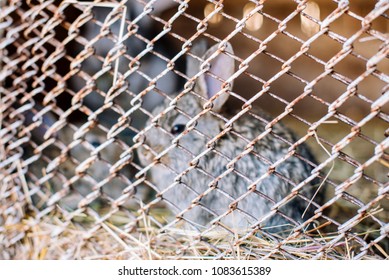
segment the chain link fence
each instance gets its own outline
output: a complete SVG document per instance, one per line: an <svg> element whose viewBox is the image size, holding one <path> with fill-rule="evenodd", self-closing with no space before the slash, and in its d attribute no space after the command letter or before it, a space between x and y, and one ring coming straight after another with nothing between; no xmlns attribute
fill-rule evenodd
<svg viewBox="0 0 389 280"><path fill-rule="evenodd" d="M389 259L389 213L388 44L388 1L289 0L189 1L179 0L79 1L1 0L0 25L0 183L0 259L7 259L297 259Z"/></svg>

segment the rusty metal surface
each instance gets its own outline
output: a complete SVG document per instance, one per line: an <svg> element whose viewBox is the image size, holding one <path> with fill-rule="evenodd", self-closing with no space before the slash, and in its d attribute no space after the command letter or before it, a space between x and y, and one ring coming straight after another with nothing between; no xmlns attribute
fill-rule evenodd
<svg viewBox="0 0 389 280"><path fill-rule="evenodd" d="M228 258L235 250L220 244L221 235L253 258L321 259L328 258L387 258L389 254L389 145L388 132L389 70L388 1L367 1L351 5L349 1L315 1L322 10L318 18L306 9L311 1L291 1L281 10L278 1L200 1L162 0L142 1L1 1L0 20L0 229L2 258L22 258L16 252L29 231L25 225L38 225L49 218L61 220L61 229L51 235L58 236L77 223L89 239L101 235L101 230L111 232L113 224L118 232L118 243L134 256L129 244L134 241L143 248L151 245L140 237L147 228L152 228L154 244L182 243L180 250L171 250L169 258L186 258L193 247L201 246L202 257ZM234 71L226 77L212 73L210 66L223 54L235 64ZM211 77L221 86L210 100L199 93L199 81L204 77ZM255 214L243 206L252 197L271 205L265 215ZM260 186L267 182L281 182L290 189L276 199ZM186 121L182 134L173 134L165 123L174 112ZM265 228L276 216L294 227L287 234ZM299 221L288 208L298 202L313 208L307 217ZM221 124L218 132L210 133L200 125L207 117L217 119ZM248 157L263 164L254 178L244 168ZM208 56L196 53L195 47L205 40L217 50ZM222 187L234 184L227 180L244 182L244 192L234 195ZM207 197L215 193L229 202L224 209L216 209L217 202L207 203ZM235 228L227 221L233 215L251 221L245 228ZM219 147L226 138L241 144L235 154ZM280 155L273 157L259 148L273 143L280 144ZM200 111L184 110L188 97L202 101ZM254 249L247 246L255 238L262 238L271 244L262 251L260 245ZM255 128L264 127L257 133L244 133L246 127L239 127L246 117ZM230 110L217 110L217 101L228 93ZM186 142L186 137L194 137L204 142L199 152ZM213 158L220 158L221 172L203 166ZM169 144L163 147L152 145L153 133L162 139L169 138ZM248 30L248 23L258 15L263 25L257 30ZM202 224L190 213L202 213L213 217ZM177 169L170 158L173 152L185 162ZM207 180L203 190L197 189L196 184L187 178ZM190 59L199 63L198 68L185 71ZM175 200L185 189L195 197ZM150 250L151 258L165 258L156 250ZM317 201L306 189L315 186ZM284 166L291 162L298 165L284 172ZM142 152L149 153L149 162L142 161ZM257 107L262 107L268 114L258 113ZM289 127L291 135L281 129L284 125ZM191 236L190 242L176 237ZM302 21L311 29L302 30ZM242 8L251 7L244 15ZM156 113L161 103L166 105ZM224 111L234 111L228 116Z"/></svg>

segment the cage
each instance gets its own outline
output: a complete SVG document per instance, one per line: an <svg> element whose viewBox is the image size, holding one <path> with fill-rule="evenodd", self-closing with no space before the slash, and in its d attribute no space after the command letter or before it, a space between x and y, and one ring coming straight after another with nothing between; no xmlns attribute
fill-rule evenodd
<svg viewBox="0 0 389 280"><path fill-rule="evenodd" d="M0 25L0 129L1 133L0 192L0 258L5 259L310 259L389 259L388 108L388 7L388 1L298 0L247 0L231 1L201 0L197 1L175 0L81 1L1 0Z"/></svg>

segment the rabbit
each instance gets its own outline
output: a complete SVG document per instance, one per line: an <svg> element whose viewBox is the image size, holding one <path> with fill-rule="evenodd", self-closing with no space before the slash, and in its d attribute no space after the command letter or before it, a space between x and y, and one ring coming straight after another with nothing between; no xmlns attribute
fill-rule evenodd
<svg viewBox="0 0 389 280"><path fill-rule="evenodd" d="M208 149L207 143L221 132L227 120L235 115L226 105L229 95L226 91L213 100L212 112L207 112L198 119L193 130L188 130L188 121L204 110L204 103L221 90L223 82L218 79L225 81L235 72L232 46L227 42L224 53L220 53L210 61L210 71L217 79L206 73L197 78L192 92L187 92L173 104L168 98L152 111L152 116L135 140L141 143L137 151L141 165L150 167L135 175L139 177L147 170L150 179L172 212L193 226L201 229L208 228L215 220L229 228L246 230L253 226L260 226L269 232L286 232L297 225L278 213L268 216L273 205L289 195L293 187L309 177L316 163L314 158L308 147L303 144L299 145L298 154L308 160L310 164L294 156L288 158L275 168L275 171L256 184L254 191L249 192L248 188L252 182L269 172L269 166L285 156L291 145L279 139L281 137L291 144L296 142L296 136L282 124L278 122L272 126L272 132L257 142L252 151L241 158L233 165L234 171L227 173L227 164L234 158L243 152L247 144L265 131L265 126L272 118L259 108L255 112L258 118L245 114L233 122L232 129L216 141L213 148L206 153L201 154ZM309 200L313 198L318 186L318 179L314 179L299 191L306 199L297 196L282 206L278 210L298 223L300 223L311 217L315 208ZM206 51L204 44L195 44L192 48L192 52L204 61L208 59L218 51L218 45L214 45ZM201 70L201 61L188 55L187 60L187 75L190 79ZM320 204L321 196L319 192L314 201ZM163 110L173 105L173 109L162 114ZM263 218L263 223L258 225L257 221ZM231 207L237 207L234 211L228 212ZM219 177L216 184L210 183ZM172 140L179 136L177 143ZM238 203L233 203L236 198Z"/></svg>
<svg viewBox="0 0 389 280"><path fill-rule="evenodd" d="M38 146L33 150L26 148L25 162L29 170L29 176L30 190L37 186L40 191L35 197L36 205L46 206L56 203L64 209L70 211L89 204L101 208L110 200L114 200L121 196L124 189L130 184L131 173L126 161L122 166L118 166L114 175L110 168L118 163L124 150L118 143L107 138L107 131L97 124L91 123L77 123L73 124L67 123L64 127L59 126L53 114L49 112L41 116L40 125L32 130L32 139ZM128 208L135 207L134 201L129 199L124 205ZM27 117L26 123L32 123L32 113ZM91 199L84 200L88 195L92 195ZM55 133L49 130L56 126ZM38 151L43 148L40 153Z"/></svg>

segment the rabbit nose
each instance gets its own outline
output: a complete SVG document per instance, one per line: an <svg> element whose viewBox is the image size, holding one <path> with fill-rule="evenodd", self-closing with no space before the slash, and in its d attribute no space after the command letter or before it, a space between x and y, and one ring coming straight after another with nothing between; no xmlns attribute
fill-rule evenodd
<svg viewBox="0 0 389 280"><path fill-rule="evenodd" d="M140 155L141 153L141 158L145 159L146 160L148 164L152 162L157 154L162 150L162 147L158 146L152 147L147 146L149 145L144 145L139 148Z"/></svg>
<svg viewBox="0 0 389 280"><path fill-rule="evenodd" d="M153 156L153 155L149 148L142 148L141 152L144 158L145 158L149 161L151 161L151 160Z"/></svg>
<svg viewBox="0 0 389 280"><path fill-rule="evenodd" d="M155 145L157 146L153 146L152 148L148 146L143 146L140 148L140 152L141 156L140 159L142 164L146 164L146 165L150 164L154 161L158 154L164 150L164 147L160 145ZM159 158L160 161L164 162L168 161L166 159L166 156L163 156L160 160Z"/></svg>

